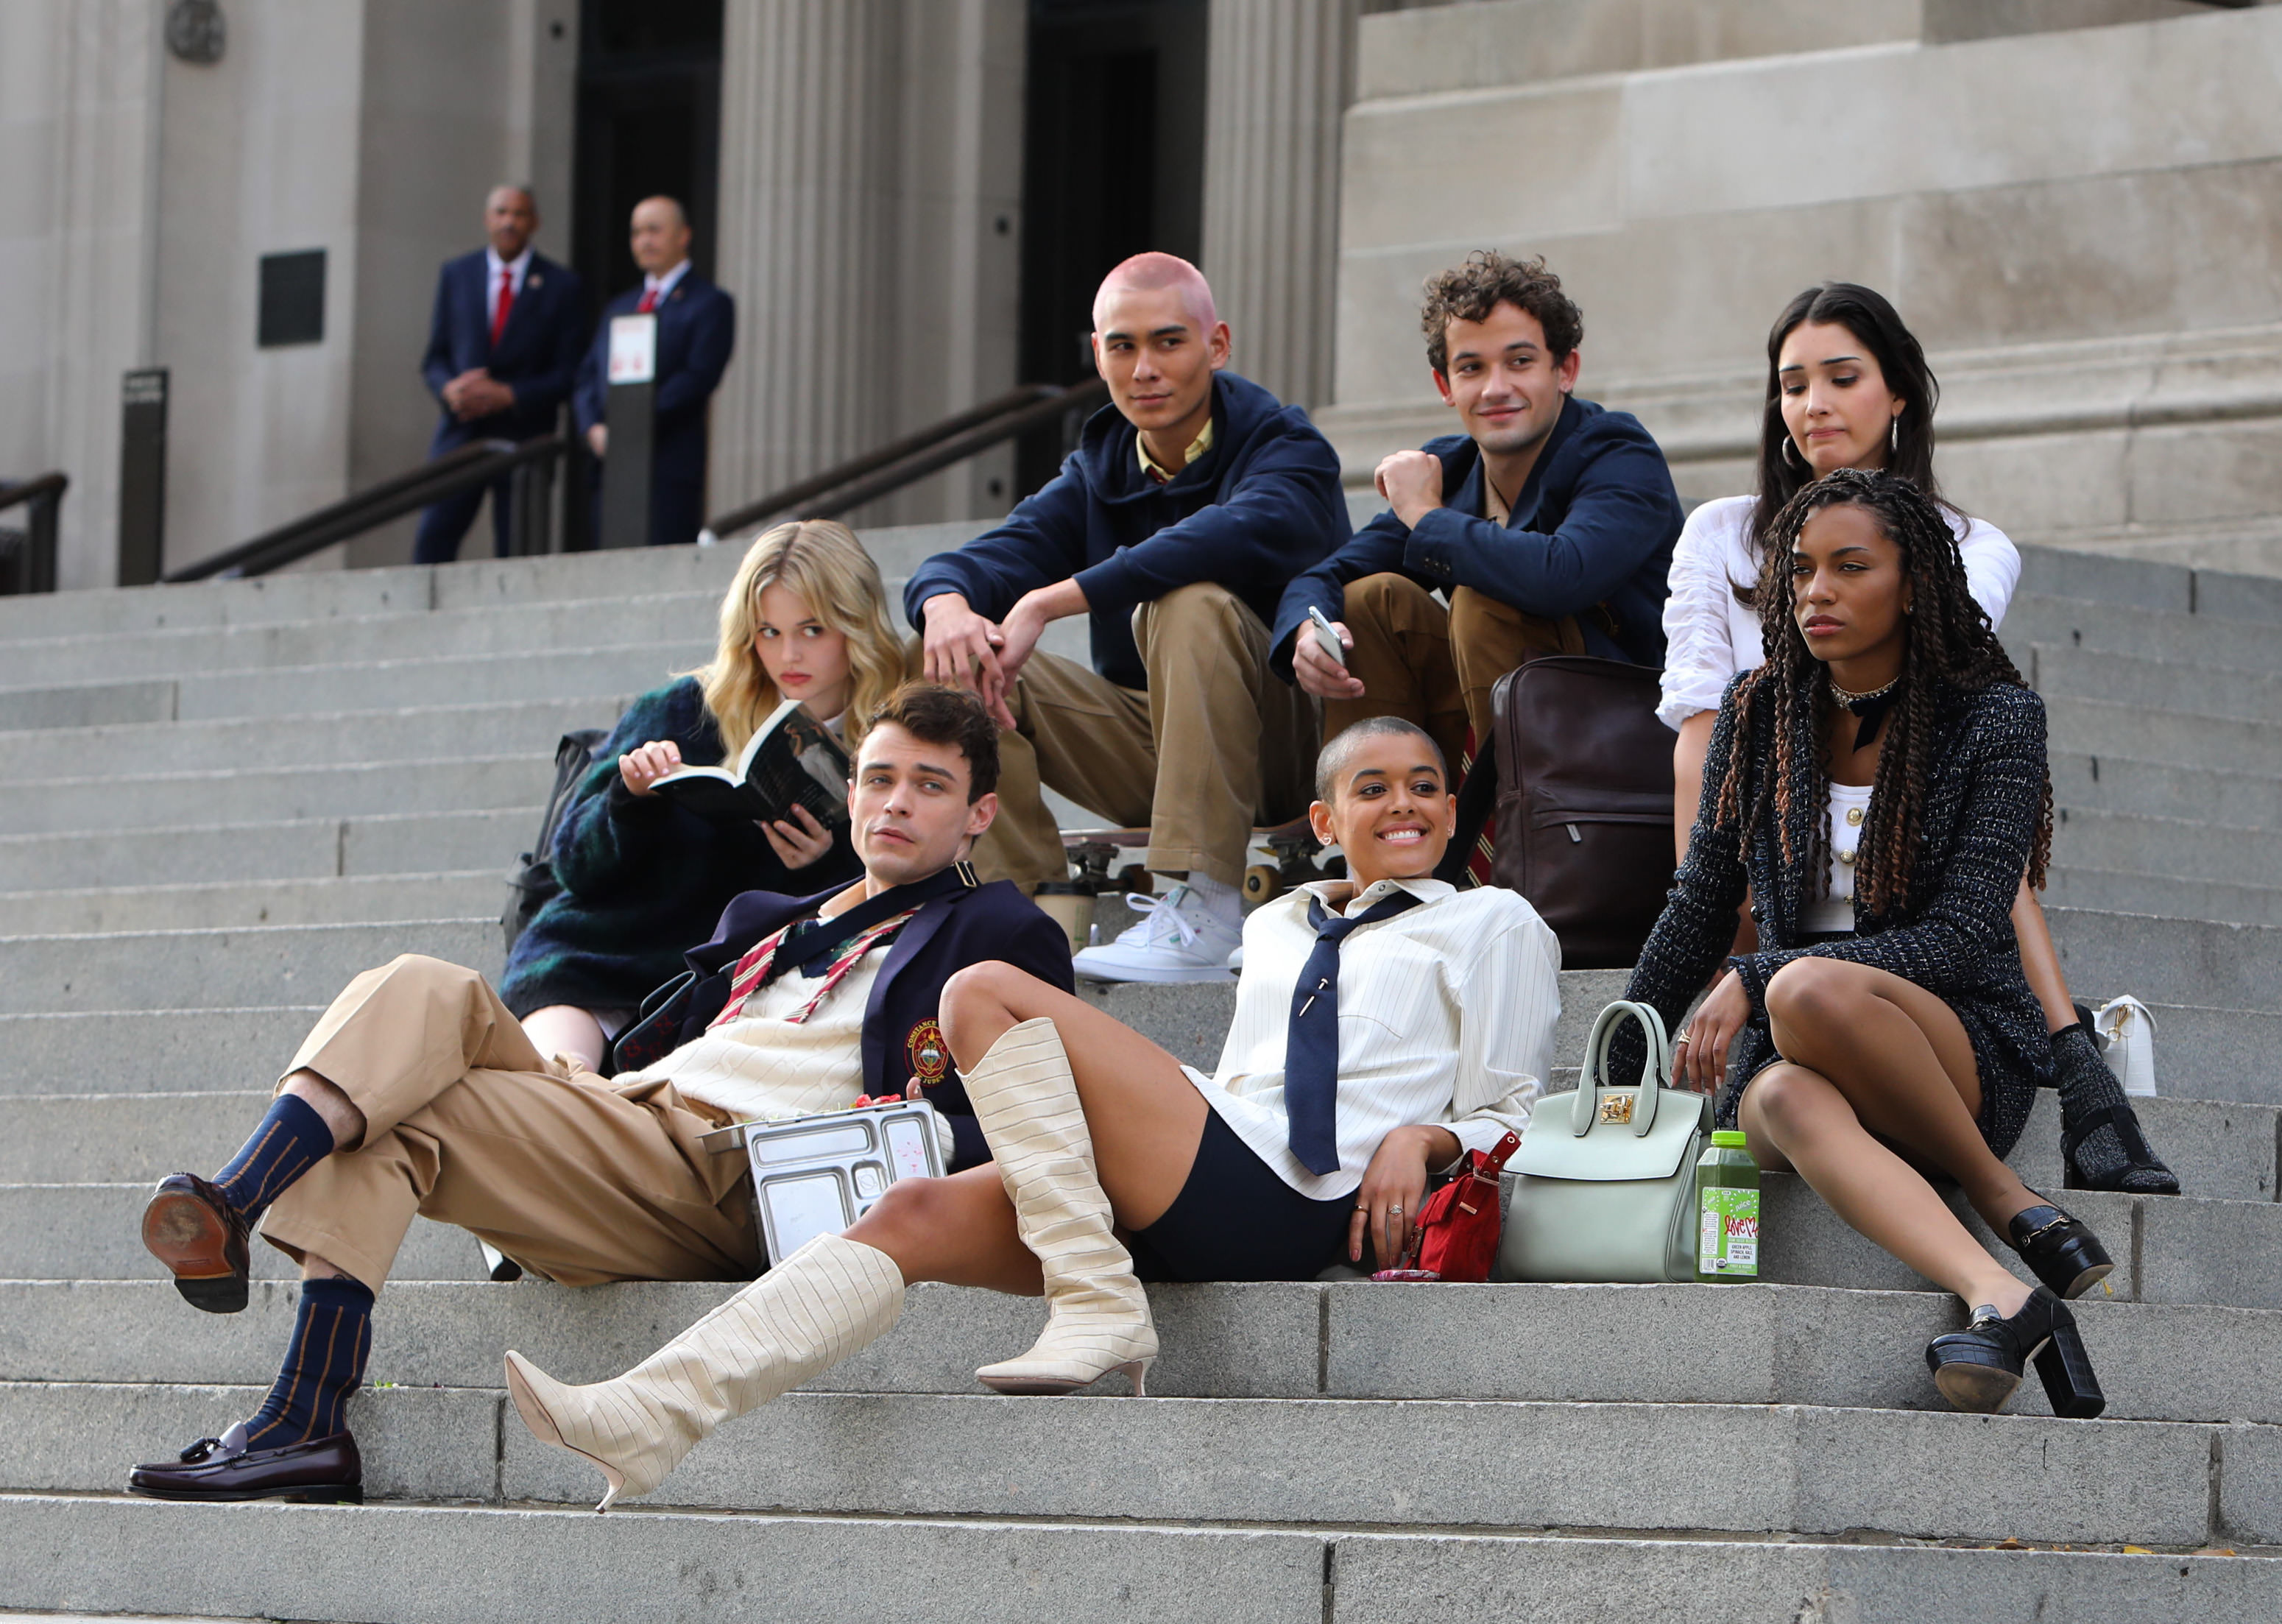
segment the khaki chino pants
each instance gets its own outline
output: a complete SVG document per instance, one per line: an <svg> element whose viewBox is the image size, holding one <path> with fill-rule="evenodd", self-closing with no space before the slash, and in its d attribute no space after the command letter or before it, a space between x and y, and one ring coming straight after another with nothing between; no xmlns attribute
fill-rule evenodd
<svg viewBox="0 0 2282 1624"><path fill-rule="evenodd" d="M297 1261L315 1253L378 1291L415 1213L470 1231L534 1272L573 1286L624 1279L743 1280L761 1270L746 1158L706 1152L698 1137L727 1119L660 1082L617 1088L594 1073L540 1056L486 982L473 970L409 954L353 979L312 1030L292 1062L337 1084L367 1116L361 1147L324 1157L268 1208L260 1233Z"/></svg>
<svg viewBox="0 0 2282 1624"><path fill-rule="evenodd" d="M978 867L1026 884L1066 878L1068 871L1059 830L1039 792L1041 782L1120 828L1149 828L1145 866L1156 873L1199 873L1230 886L1241 884L1252 828L1299 817L1310 802L1318 723L1314 701L1269 671L1268 629L1244 602L1222 587L1199 582L1136 608L1132 626L1150 684L1145 693L1126 688L1072 661L1035 652L1024 664L1007 699L1017 727L1000 735L1000 813L975 851Z"/></svg>
<svg viewBox="0 0 2282 1624"><path fill-rule="evenodd" d="M1457 777L1468 727L1479 742L1490 738L1493 690L1497 680L1535 654L1584 652L1581 637L1560 622L1533 615L1465 587L1453 588L1448 607L1430 591L1400 574L1384 573L1359 579L1346 587L1342 620L1354 640L1345 665L1367 689L1362 699L1324 701L1323 732L1328 739L1358 720L1378 716L1400 717L1424 729L1441 749L1453 781Z"/></svg>

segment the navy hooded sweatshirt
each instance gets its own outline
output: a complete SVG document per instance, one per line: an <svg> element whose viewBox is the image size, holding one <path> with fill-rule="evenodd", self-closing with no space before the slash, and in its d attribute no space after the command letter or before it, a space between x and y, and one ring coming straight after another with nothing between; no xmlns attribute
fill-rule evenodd
<svg viewBox="0 0 2282 1624"><path fill-rule="evenodd" d="M1376 573L1398 572L1431 591L1464 586L1526 612L1549 618L1577 615L1590 655L1656 667L1664 664L1663 609L1672 553L1685 516L1657 442L1633 416L1570 397L1502 526L1486 517L1479 447L1465 434L1437 438L1422 447L1442 463L1444 502L1411 530L1391 509L1370 521L1339 554L1291 585L1271 625L1273 667L1289 680L1294 642L1312 602L1337 619L1348 582Z"/></svg>
<svg viewBox="0 0 2282 1624"><path fill-rule="evenodd" d="M1147 677L1129 627L1132 609L1193 582L1212 581L1230 589L1269 626L1286 586L1347 542L1351 532L1336 454L1307 416L1244 378L1222 371L1213 377L1213 447L1161 486L1150 480L1138 463L1137 430L1111 405L1094 413L1058 477L1015 508L1003 524L959 548L928 559L909 579L904 599L911 624L923 630L925 601L945 591L961 594L976 613L1001 620L1028 592L1075 578L1089 602L1093 666L1099 674L1123 688L1145 689Z"/></svg>

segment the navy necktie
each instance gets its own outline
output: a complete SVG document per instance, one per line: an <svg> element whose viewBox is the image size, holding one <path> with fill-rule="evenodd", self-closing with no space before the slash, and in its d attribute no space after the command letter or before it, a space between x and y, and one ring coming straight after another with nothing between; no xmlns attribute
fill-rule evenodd
<svg viewBox="0 0 2282 1624"><path fill-rule="evenodd" d="M1285 1095L1292 1152L1309 1171L1322 1176L1339 1169L1337 1131L1339 954L1341 942L1354 929L1393 916L1419 904L1420 898L1399 890L1354 917L1326 913L1320 901L1311 897L1308 920L1318 936L1295 990L1287 1037Z"/></svg>

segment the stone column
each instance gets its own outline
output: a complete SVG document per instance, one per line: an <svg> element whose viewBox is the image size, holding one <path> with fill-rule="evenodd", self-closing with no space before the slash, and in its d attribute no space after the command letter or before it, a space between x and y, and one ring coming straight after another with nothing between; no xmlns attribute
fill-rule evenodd
<svg viewBox="0 0 2282 1624"><path fill-rule="evenodd" d="M928 253L927 244L896 240L893 207L901 124L897 83L903 22L901 0L746 0L726 9L717 268L738 305L737 351L713 405L710 481L711 510L742 503L888 440L895 390L893 307L901 258Z"/></svg>
<svg viewBox="0 0 2282 1624"><path fill-rule="evenodd" d="M1233 337L1232 368L1292 403L1317 406L1331 397L1338 248L1341 117L1353 95L1356 20L1364 0L1211 0L1202 263Z"/></svg>
<svg viewBox="0 0 2282 1624"><path fill-rule="evenodd" d="M108 586L115 578L120 377L150 359L154 338L156 162L162 12L151 0L48 0L12 8L0 27L0 56L21 47L27 72L16 77L31 102L10 109L17 122L0 149L27 186L35 212L0 229L34 253L15 261L30 269L29 298L0 320L14 363L0 362L0 375L12 374L17 403L33 431L1 435L0 473L26 476L60 467L73 480L61 513L58 582L66 588Z"/></svg>

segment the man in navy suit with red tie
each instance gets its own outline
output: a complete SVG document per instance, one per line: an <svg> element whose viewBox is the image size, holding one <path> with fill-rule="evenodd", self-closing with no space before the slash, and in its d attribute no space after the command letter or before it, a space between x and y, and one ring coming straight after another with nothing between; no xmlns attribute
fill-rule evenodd
<svg viewBox="0 0 2282 1624"><path fill-rule="evenodd" d="M581 282L573 272L536 253L530 245L539 222L534 198L527 188L503 184L490 192L485 205L486 248L446 262L439 275L430 341L422 366L423 378L444 408L429 452L435 458L477 439L521 440L553 432L559 408L573 389L583 339ZM484 496L477 487L426 509L416 533L415 563L453 561ZM490 486L496 552L503 557L508 552L510 478L503 477Z"/></svg>
<svg viewBox="0 0 2282 1624"><path fill-rule="evenodd" d="M687 255L692 233L679 202L660 195L642 200L632 213L631 254L645 276L640 288L625 291L609 304L579 372L573 402L579 427L594 455L606 461L609 334L612 317L635 314L656 315L655 418L648 542L654 546L693 543L702 524L708 441L708 405L734 350L735 315L732 296L696 274Z"/></svg>

